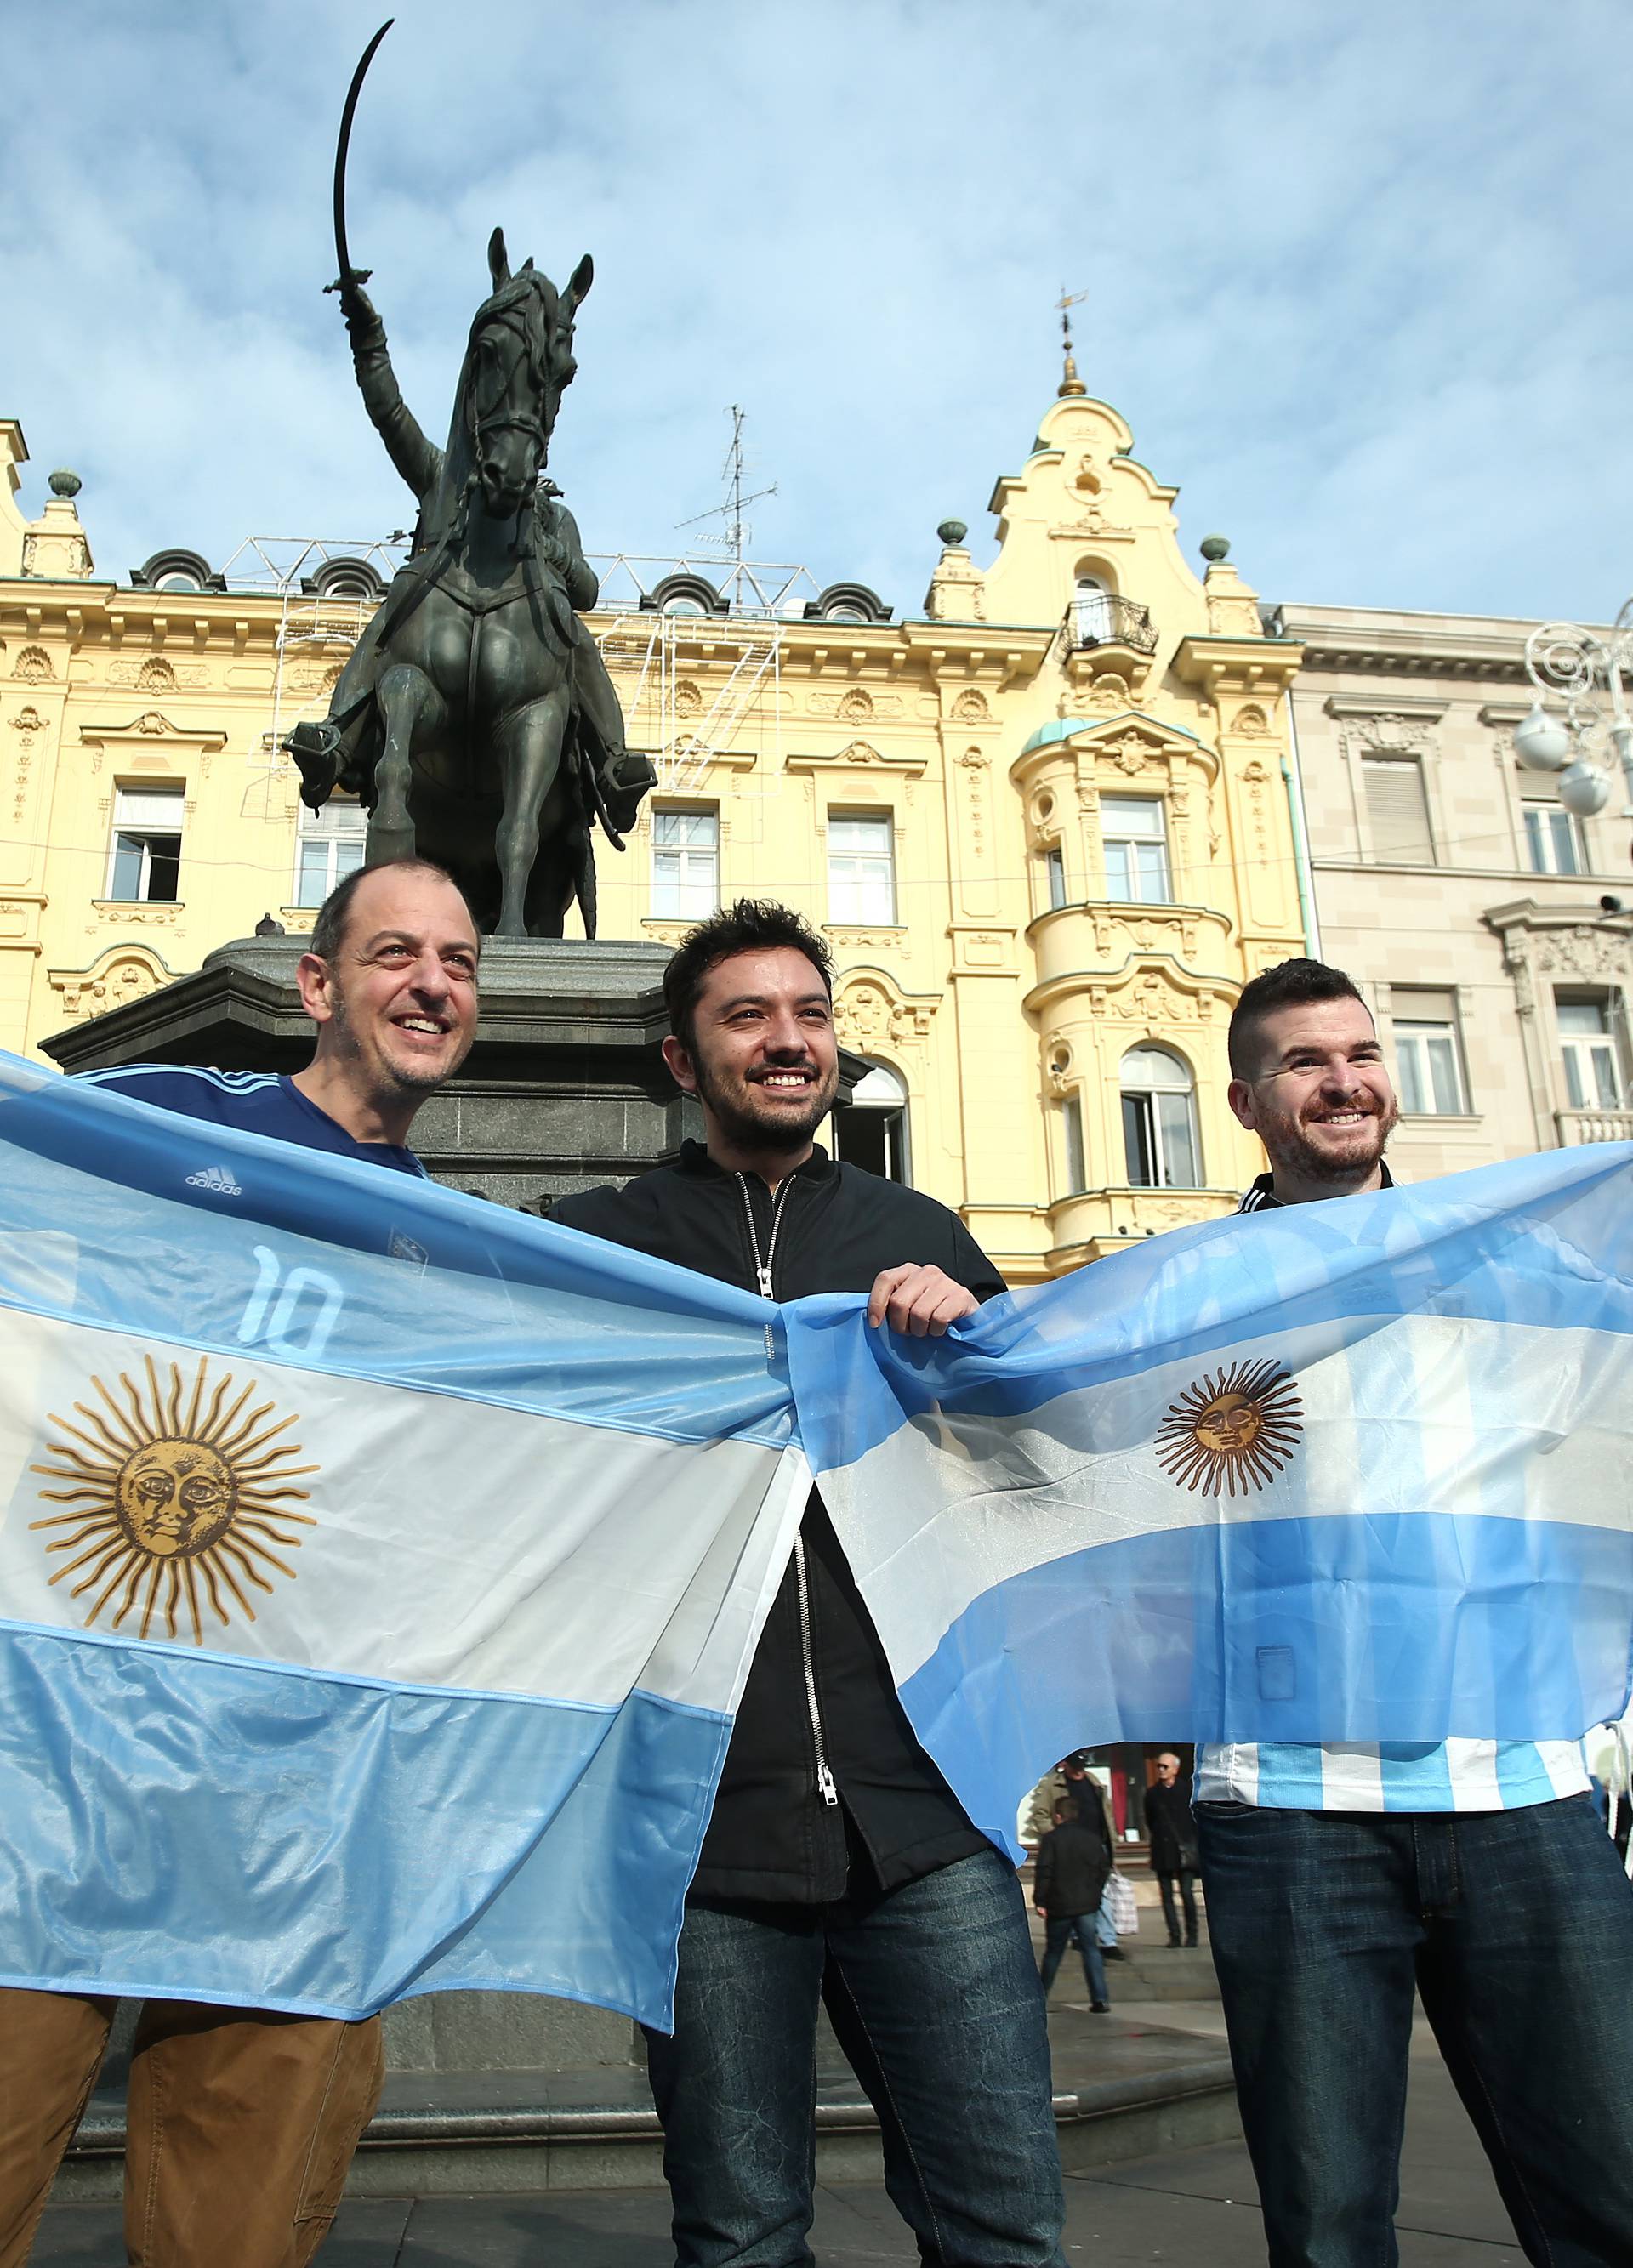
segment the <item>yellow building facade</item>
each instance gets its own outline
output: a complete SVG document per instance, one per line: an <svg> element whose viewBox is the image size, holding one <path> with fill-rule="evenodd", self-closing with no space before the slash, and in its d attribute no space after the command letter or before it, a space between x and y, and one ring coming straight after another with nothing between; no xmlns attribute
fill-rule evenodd
<svg viewBox="0 0 1633 2268"><path fill-rule="evenodd" d="M601 934L673 940L710 904L748 893L781 897L822 928L834 950L839 1035L877 1068L839 1143L957 1207L1012 1282L1039 1281L1138 1236L1226 1211L1261 1160L1226 1107L1225 1024L1245 979L1305 946L1304 870L1285 708L1301 649L1264 631L1255 598L1211 538L1204 578L1181 555L1171 489L1136 460L1127 425L1080 387L1071 365L1026 458L994 487L997 554L985 571L950 521L920 612L894 621L868 592L841 584L798 606L676 573L590 618L624 703L632 745L652 751L661 778L624 856L600 855ZM361 814L304 814L277 739L300 715L319 715L380 584L368 563L314 557L317 571L239 587L185 553L159 554L127 583L98 573L69 475L36 519L18 504L26 447L16 423L0 423L0 1045L29 1053L62 1027L151 991L269 915L293 932L360 850Z"/></svg>

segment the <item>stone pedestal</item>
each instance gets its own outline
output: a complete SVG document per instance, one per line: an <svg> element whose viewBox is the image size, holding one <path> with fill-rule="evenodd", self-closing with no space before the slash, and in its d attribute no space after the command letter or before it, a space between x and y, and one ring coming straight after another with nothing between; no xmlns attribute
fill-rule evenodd
<svg viewBox="0 0 1633 2268"><path fill-rule="evenodd" d="M676 1090L659 1052L667 1027L660 985L669 948L654 942L487 939L483 948L479 1035L459 1076L426 1103L414 1123L413 1145L439 1181L525 1210L542 1211L558 1195L606 1181L622 1181L676 1154L684 1136L702 1133L696 1105ZM198 973L53 1037L46 1050L69 1072L142 1063L188 1063L228 1070L298 1071L310 1058L314 1029L301 1009L294 976L304 939L240 939L211 953Z"/></svg>

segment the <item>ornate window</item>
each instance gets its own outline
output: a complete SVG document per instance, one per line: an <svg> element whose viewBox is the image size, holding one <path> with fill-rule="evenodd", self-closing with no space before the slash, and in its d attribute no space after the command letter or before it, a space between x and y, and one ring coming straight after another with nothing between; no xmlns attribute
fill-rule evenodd
<svg viewBox="0 0 1633 2268"><path fill-rule="evenodd" d="M843 1160L892 1182L910 1183L906 1087L898 1074L888 1066L875 1061L854 1090L850 1105L835 1112L832 1123L836 1154Z"/></svg>
<svg viewBox="0 0 1633 2268"><path fill-rule="evenodd" d="M336 884L363 864L368 817L354 799L335 796L317 813L302 807L298 836L293 906L320 907Z"/></svg>
<svg viewBox="0 0 1633 2268"><path fill-rule="evenodd" d="M117 790L105 895L107 900L174 903L178 897L185 791L180 783L173 786Z"/></svg>
<svg viewBox="0 0 1633 2268"><path fill-rule="evenodd" d="M1451 991L1393 988L1391 995L1393 1027L1401 1108L1408 1116L1466 1115L1469 1108L1464 1071L1456 997Z"/></svg>
<svg viewBox="0 0 1633 2268"><path fill-rule="evenodd" d="M706 919L719 905L719 821L716 808L661 806L653 811L653 865L651 911L655 918L689 920Z"/></svg>
<svg viewBox="0 0 1633 2268"><path fill-rule="evenodd" d="M1064 852L1059 845L1048 848L1044 854L1044 860L1047 909L1052 910L1062 908L1068 903Z"/></svg>
<svg viewBox="0 0 1633 2268"><path fill-rule="evenodd" d="M1608 998L1602 995L1555 1000L1569 1104L1573 1111L1622 1108L1627 1087L1620 1037Z"/></svg>
<svg viewBox="0 0 1633 2268"><path fill-rule="evenodd" d="M890 814L830 813L828 821L828 920L831 925L893 925L897 921L892 820Z"/></svg>
<svg viewBox="0 0 1633 2268"><path fill-rule="evenodd" d="M1170 1050L1152 1044L1132 1048L1123 1057L1119 1076L1127 1182L1133 1187L1193 1189L1202 1186L1193 1079L1188 1067Z"/></svg>
<svg viewBox="0 0 1633 2268"><path fill-rule="evenodd" d="M1109 899L1128 902L1168 902L1171 896L1164 810L1162 799L1103 795L1100 808L1105 857L1106 892Z"/></svg>

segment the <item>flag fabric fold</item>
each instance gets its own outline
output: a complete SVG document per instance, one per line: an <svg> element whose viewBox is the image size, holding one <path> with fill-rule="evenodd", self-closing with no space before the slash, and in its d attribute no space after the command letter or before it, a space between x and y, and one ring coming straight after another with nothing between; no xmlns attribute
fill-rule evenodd
<svg viewBox="0 0 1633 2268"><path fill-rule="evenodd" d="M669 2024L680 1917L748 1668L816 1473L916 1729L983 1831L1009 1843L1019 1798L1058 1754L1090 1741L1573 1737L1625 1704L1633 1614L1628 1359L1633 1350L1633 1146L1569 1151L1397 1192L1184 1230L984 1310L937 1342L868 1328L858 1297L772 1306L753 1295L407 1176L180 1116L0 1057L0 1983L359 2015L409 1994L458 1987L553 1992Z"/></svg>

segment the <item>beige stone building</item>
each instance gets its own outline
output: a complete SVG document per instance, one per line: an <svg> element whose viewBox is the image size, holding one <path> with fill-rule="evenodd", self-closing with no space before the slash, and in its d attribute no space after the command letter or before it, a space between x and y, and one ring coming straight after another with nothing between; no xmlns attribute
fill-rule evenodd
<svg viewBox="0 0 1633 2268"><path fill-rule="evenodd" d="M1555 776L1520 768L1511 734L1536 696L1523 666L1530 621L1286 604L1272 620L1304 652L1292 697L1322 955L1351 971L1373 1007L1393 1064L1404 1113L1393 1152L1408 1175L1428 1176L1563 1144L1633 1136L1625 990L1633 972L1633 909L1629 822L1619 778L1601 814L1580 821L1560 805Z"/></svg>
<svg viewBox="0 0 1633 2268"><path fill-rule="evenodd" d="M955 1204L1013 1281L1037 1280L1142 1234L1227 1210L1260 1160L1225 1106L1224 1025L1245 977L1304 946L1286 701L1299 648L1264 633L1255 597L1212 541L1205 578L1181 555L1171 489L1143 467L1119 414L1087 396L1069 366L1029 452L996 485L997 556L983 572L957 522L944 523L923 608L901 618L861 586L669 571L610 572L594 625L624 703L632 744L652 751L661 779L624 858L601 853L601 934L671 939L719 901L747 891L780 895L823 927L837 956L839 1032L876 1069L836 1132L840 1149ZM314 543L292 560L250 543L221 571L184 551L159 552L124 579L99 571L70 475L35 519L18 503L26 451L18 424L0 423L0 769L7 820L0 853L0 1045L28 1052L62 1027L151 991L268 916L294 931L361 851L364 816L354 805L305 814L277 740L299 716L318 714L393 561Z"/></svg>

